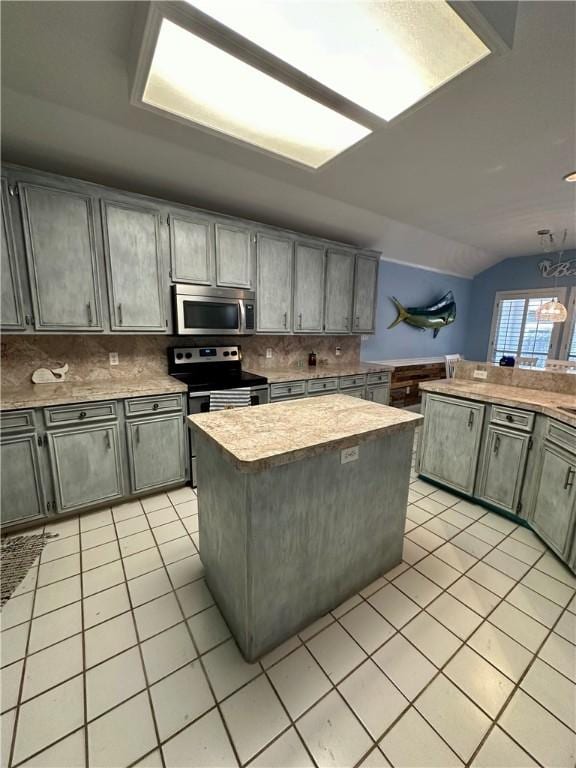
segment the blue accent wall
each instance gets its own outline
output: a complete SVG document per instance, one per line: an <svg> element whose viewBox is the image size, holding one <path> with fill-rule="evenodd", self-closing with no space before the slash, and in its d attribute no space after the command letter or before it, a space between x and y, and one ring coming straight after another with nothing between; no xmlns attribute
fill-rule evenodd
<svg viewBox="0 0 576 768"><path fill-rule="evenodd" d="M470 321L464 348L464 356L472 360L486 360L487 356L495 295L497 291L506 291L554 287L554 279L542 277L538 265L545 257L557 262L557 254L544 255L540 253L532 256L510 258L500 262L477 275L472 282L472 300L470 306ZM558 278L557 283L558 287L576 288L576 276L568 277ZM565 251L561 261L576 259L576 250Z"/></svg>
<svg viewBox="0 0 576 768"><path fill-rule="evenodd" d="M361 343L361 356L363 360L380 360L442 356L446 354L465 353L468 331L473 280L467 279L385 261L380 261L376 318L376 333ZM402 323L387 330L398 314L389 297L394 296L405 306L423 306L434 303L449 290L453 291L457 307L457 316L454 323L441 330L435 340L431 329L422 331Z"/></svg>

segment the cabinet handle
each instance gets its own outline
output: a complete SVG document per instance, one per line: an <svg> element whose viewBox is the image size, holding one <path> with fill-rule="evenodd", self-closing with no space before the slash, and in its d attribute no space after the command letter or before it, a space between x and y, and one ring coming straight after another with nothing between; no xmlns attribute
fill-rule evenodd
<svg viewBox="0 0 576 768"><path fill-rule="evenodd" d="M105 434L105 444L107 449L110 450L112 446L111 445L110 435L109 431L106 431Z"/></svg>
<svg viewBox="0 0 576 768"><path fill-rule="evenodd" d="M299 313L299 329L302 329L302 313Z"/></svg>
<svg viewBox="0 0 576 768"><path fill-rule="evenodd" d="M494 446L493 451L495 455L498 455L500 443L500 435L496 435L494 442Z"/></svg>
<svg viewBox="0 0 576 768"><path fill-rule="evenodd" d="M346 316L344 318L344 327L347 329L349 326L349 318L350 317Z"/></svg>
<svg viewBox="0 0 576 768"><path fill-rule="evenodd" d="M283 321L284 327L286 330L287 326L287 312L284 312Z"/></svg>
<svg viewBox="0 0 576 768"><path fill-rule="evenodd" d="M118 306L118 315L119 325L123 325L123 324L122 303L119 303Z"/></svg>
<svg viewBox="0 0 576 768"><path fill-rule="evenodd" d="M572 467L569 467L567 471L566 477L564 485L564 490L572 489L574 482L574 475L576 474L576 470Z"/></svg>
<svg viewBox="0 0 576 768"><path fill-rule="evenodd" d="M86 306L87 310L88 320L88 325L92 325L92 313L91 302L88 302Z"/></svg>
<svg viewBox="0 0 576 768"><path fill-rule="evenodd" d="M42 436L38 435L37 438L37 443L39 447L42 447Z"/></svg>
<svg viewBox="0 0 576 768"><path fill-rule="evenodd" d="M140 442L140 432L139 425L136 425L135 435L136 443L139 444Z"/></svg>
<svg viewBox="0 0 576 768"><path fill-rule="evenodd" d="M474 424L474 411L470 410L469 415L468 422L468 426L471 430Z"/></svg>
<svg viewBox="0 0 576 768"><path fill-rule="evenodd" d="M359 316L356 316L355 323L356 321L356 328L360 327L359 326Z"/></svg>
<svg viewBox="0 0 576 768"><path fill-rule="evenodd" d="M25 322L26 326L32 325L31 324L31 319L30 315L26 315L25 318Z"/></svg>
<svg viewBox="0 0 576 768"><path fill-rule="evenodd" d="M87 415L88 414L84 411L81 411L79 415L79 419L84 419Z"/></svg>

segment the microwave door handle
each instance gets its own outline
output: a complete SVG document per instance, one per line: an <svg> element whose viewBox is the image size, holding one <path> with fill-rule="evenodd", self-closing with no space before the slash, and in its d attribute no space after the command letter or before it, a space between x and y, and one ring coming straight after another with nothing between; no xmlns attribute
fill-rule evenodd
<svg viewBox="0 0 576 768"><path fill-rule="evenodd" d="M245 304L244 300L241 299L238 301L240 316L239 330L238 328L239 333L242 333L246 331L246 317Z"/></svg>

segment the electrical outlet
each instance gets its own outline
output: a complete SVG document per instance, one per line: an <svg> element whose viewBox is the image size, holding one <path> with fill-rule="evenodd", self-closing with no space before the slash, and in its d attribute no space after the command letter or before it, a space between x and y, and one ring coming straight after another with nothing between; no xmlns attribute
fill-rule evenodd
<svg viewBox="0 0 576 768"><path fill-rule="evenodd" d="M266 348L266 359L271 359L273 356L273 352L272 348Z"/></svg>
<svg viewBox="0 0 576 768"><path fill-rule="evenodd" d="M473 373L473 378L478 379L483 379L483 380L487 379L487 370L475 369Z"/></svg>
<svg viewBox="0 0 576 768"><path fill-rule="evenodd" d="M358 460L359 456L359 446L351 446L353 447L346 448L341 451L341 464L352 462Z"/></svg>
<svg viewBox="0 0 576 768"><path fill-rule="evenodd" d="M341 356L342 352L342 350L340 346L337 346L335 349L335 355L336 357Z"/></svg>
<svg viewBox="0 0 576 768"><path fill-rule="evenodd" d="M111 366L118 365L119 363L119 356L117 352L110 352L109 355L109 363Z"/></svg>

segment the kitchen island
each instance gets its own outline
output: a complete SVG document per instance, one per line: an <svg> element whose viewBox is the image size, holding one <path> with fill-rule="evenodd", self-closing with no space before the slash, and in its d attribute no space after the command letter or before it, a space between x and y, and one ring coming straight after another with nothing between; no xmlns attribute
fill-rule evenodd
<svg viewBox="0 0 576 768"><path fill-rule="evenodd" d="M332 395L188 417L197 445L200 549L208 584L247 660L255 660L399 563L401 559L414 430L422 417L343 395Z"/></svg>

